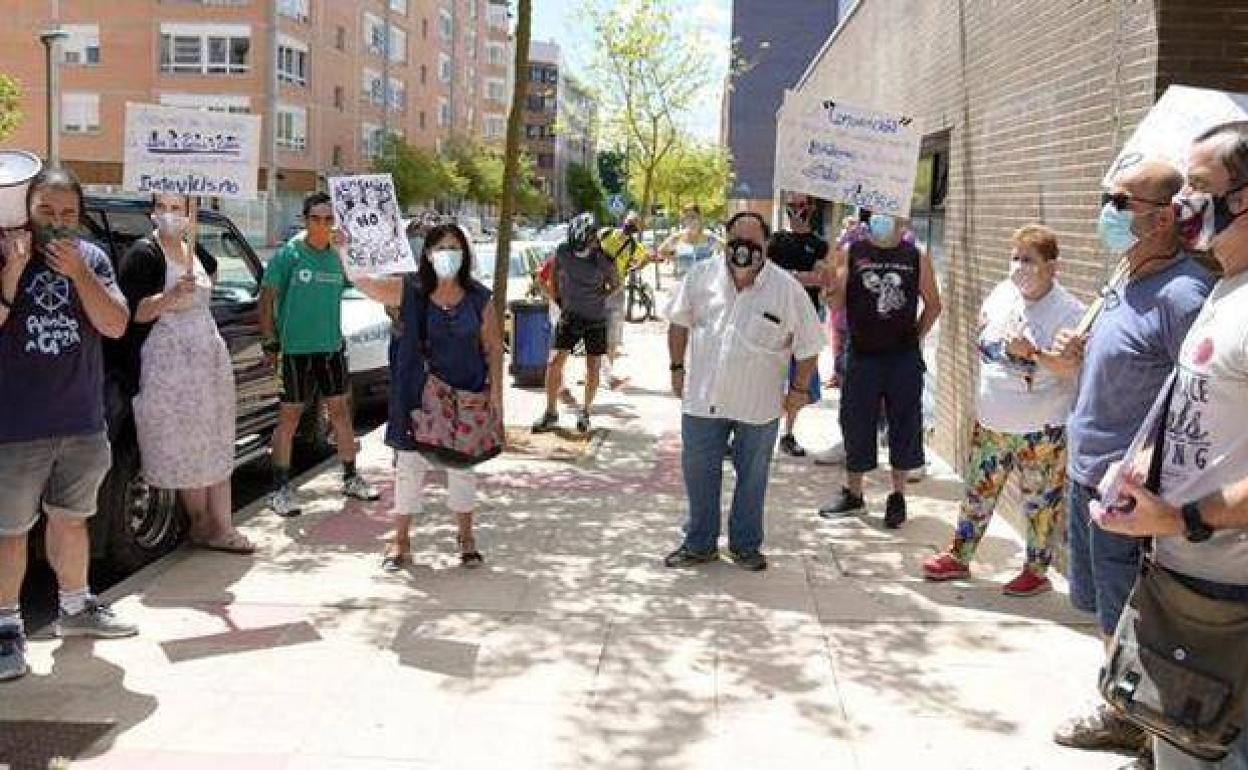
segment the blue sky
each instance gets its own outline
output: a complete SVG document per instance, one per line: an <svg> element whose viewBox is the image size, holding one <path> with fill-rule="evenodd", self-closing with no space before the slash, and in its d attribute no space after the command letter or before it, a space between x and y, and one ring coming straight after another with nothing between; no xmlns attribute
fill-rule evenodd
<svg viewBox="0 0 1248 770"><path fill-rule="evenodd" d="M713 88L709 89L698 106L689 128L702 138L714 140L718 138L723 74L727 71L730 48L732 0L674 0L673 6L689 16L704 38L714 57L715 74ZM533 40L553 40L561 45L564 61L575 74L584 75L587 70L586 63L592 52L590 32L580 18L581 0L534 0Z"/></svg>

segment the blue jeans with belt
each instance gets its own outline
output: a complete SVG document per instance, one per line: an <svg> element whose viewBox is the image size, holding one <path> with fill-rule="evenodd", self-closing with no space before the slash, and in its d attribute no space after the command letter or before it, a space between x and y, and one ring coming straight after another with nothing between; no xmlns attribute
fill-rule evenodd
<svg viewBox="0 0 1248 770"><path fill-rule="evenodd" d="M685 529L684 548L699 553L709 553L717 548L721 524L721 502L724 459L731 443L731 459L737 478L729 520L729 546L733 552L748 553L760 550L764 534L763 519L766 492L779 424L778 419L761 426L727 419L697 417L685 414L682 419L682 469L689 505L689 516Z"/></svg>

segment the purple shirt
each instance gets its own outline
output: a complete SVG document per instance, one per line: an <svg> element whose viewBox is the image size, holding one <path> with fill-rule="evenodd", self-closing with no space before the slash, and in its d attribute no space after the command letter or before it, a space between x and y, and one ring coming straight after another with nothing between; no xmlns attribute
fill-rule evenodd
<svg viewBox="0 0 1248 770"><path fill-rule="evenodd" d="M103 357L101 336L88 319L71 280L48 267L38 255L32 259L19 282L13 309L0 330L0 444L96 433L105 429L103 398ZM110 292L121 299L111 264L102 250L82 240L79 244L86 263Z"/></svg>

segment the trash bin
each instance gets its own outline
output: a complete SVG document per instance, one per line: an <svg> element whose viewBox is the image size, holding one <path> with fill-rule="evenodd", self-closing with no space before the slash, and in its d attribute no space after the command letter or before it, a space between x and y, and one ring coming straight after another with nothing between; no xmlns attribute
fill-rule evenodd
<svg viewBox="0 0 1248 770"><path fill-rule="evenodd" d="M512 322L512 337L510 373L516 385L524 387L539 386L544 384L552 334L548 303L544 301L517 300L509 303Z"/></svg>

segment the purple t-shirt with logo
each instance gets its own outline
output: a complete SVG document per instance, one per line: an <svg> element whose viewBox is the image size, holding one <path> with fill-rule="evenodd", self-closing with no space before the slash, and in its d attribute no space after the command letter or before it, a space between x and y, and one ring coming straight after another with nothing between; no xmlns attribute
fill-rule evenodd
<svg viewBox="0 0 1248 770"><path fill-rule="evenodd" d="M88 319L71 280L48 267L39 256L34 257L19 282L13 308L0 330L0 444L96 433L105 429L103 398L103 357L101 336ZM84 259L104 286L117 297L122 297L115 281L113 268L103 251L88 242L79 241Z"/></svg>

